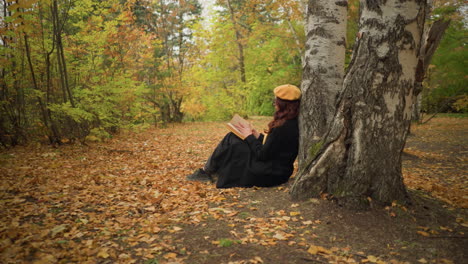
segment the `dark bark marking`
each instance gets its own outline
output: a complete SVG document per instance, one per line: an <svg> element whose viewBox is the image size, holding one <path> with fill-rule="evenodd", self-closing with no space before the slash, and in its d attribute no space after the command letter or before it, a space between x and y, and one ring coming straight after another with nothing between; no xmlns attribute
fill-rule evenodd
<svg viewBox="0 0 468 264"><path fill-rule="evenodd" d="M326 13L322 7L321 9L321 6L314 4L310 4L309 2L308 7L308 15L311 16L326 16Z"/></svg>
<svg viewBox="0 0 468 264"><path fill-rule="evenodd" d="M346 7L348 6L348 1L336 1L335 4L339 6Z"/></svg>
<svg viewBox="0 0 468 264"><path fill-rule="evenodd" d="M336 43L338 46L342 46L346 47L346 42L345 38L342 38L342 40L336 42Z"/></svg>
<svg viewBox="0 0 468 264"><path fill-rule="evenodd" d="M327 20L324 22L329 22L339 24L339 22L336 17L332 16L328 16L330 15L320 6L318 6L314 4L309 4L308 7L308 17L319 17ZM341 1L344 2L348 2L346 1Z"/></svg>
<svg viewBox="0 0 468 264"><path fill-rule="evenodd" d="M310 50L309 55L314 55L318 53L318 49L312 49L314 50Z"/></svg>
<svg viewBox="0 0 468 264"><path fill-rule="evenodd" d="M370 28L375 28L381 31L387 28L387 25L380 23L379 24L379 20L375 18L371 18L369 19L365 19L367 20L363 21L361 28L364 26L366 26Z"/></svg>
<svg viewBox="0 0 468 264"><path fill-rule="evenodd" d="M372 11L376 12L380 15L384 14L383 13L380 7L386 3L386 0L366 0L366 4L367 8L368 9Z"/></svg>
<svg viewBox="0 0 468 264"><path fill-rule="evenodd" d="M317 72L319 75L326 74L328 72L326 68L322 67L318 67Z"/></svg>
<svg viewBox="0 0 468 264"><path fill-rule="evenodd" d="M328 34L326 30L322 27L318 27L314 29L309 31L307 35L307 38L310 39L314 36L320 36L324 38L330 38L333 36L329 34Z"/></svg>

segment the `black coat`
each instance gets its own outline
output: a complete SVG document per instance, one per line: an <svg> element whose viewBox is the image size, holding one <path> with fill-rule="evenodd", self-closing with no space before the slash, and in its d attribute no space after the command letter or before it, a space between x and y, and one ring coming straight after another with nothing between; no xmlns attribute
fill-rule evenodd
<svg viewBox="0 0 468 264"><path fill-rule="evenodd" d="M217 173L219 177L216 185L218 188L241 187L264 186L264 187L280 185L288 181L294 170L293 164L298 154L299 136L297 119L292 119L285 122L282 126L275 128L267 135L265 144L262 143L264 137L262 134L257 140L252 134L243 141L232 133L227 134L215 150L207 164L210 171Z"/></svg>

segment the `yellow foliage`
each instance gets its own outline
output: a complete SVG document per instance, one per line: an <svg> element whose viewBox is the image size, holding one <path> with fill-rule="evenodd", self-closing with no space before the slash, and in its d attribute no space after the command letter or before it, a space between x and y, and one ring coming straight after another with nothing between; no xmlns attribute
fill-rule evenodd
<svg viewBox="0 0 468 264"><path fill-rule="evenodd" d="M453 105L453 106L457 111L466 112L468 111L468 95L462 95Z"/></svg>

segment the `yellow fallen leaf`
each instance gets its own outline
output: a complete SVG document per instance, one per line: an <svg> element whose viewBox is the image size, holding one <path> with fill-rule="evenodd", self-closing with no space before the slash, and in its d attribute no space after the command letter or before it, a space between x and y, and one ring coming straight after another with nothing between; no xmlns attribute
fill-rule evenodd
<svg viewBox="0 0 468 264"><path fill-rule="evenodd" d="M277 233L272 237L279 240L287 240L287 239L284 235L280 233Z"/></svg>
<svg viewBox="0 0 468 264"><path fill-rule="evenodd" d="M371 262L372 262L376 263L378 260L378 258L372 255L368 255L370 256L367 256L367 259Z"/></svg>
<svg viewBox="0 0 468 264"><path fill-rule="evenodd" d="M97 255L97 257L106 258L108 258L110 256L108 252L109 249L107 248L104 248L100 249L100 250Z"/></svg>
<svg viewBox="0 0 468 264"><path fill-rule="evenodd" d="M332 252L328 250L323 247L319 246L312 245L308 250L307 252L313 255L322 254L329 254Z"/></svg>
<svg viewBox="0 0 468 264"><path fill-rule="evenodd" d="M59 233L64 231L67 227L67 225L65 224L61 225L59 225L54 227L51 231L51 233L52 237L53 237Z"/></svg>
<svg viewBox="0 0 468 264"><path fill-rule="evenodd" d="M262 259L259 257L257 256L255 257L249 261L249 263L256 264L260 263L264 263Z"/></svg>
<svg viewBox="0 0 468 264"><path fill-rule="evenodd" d="M423 258L422 258L418 260L418 262L423 263L428 263L427 260L426 260Z"/></svg>
<svg viewBox="0 0 468 264"><path fill-rule="evenodd" d="M295 216L300 215L300 212L290 212L290 216Z"/></svg>

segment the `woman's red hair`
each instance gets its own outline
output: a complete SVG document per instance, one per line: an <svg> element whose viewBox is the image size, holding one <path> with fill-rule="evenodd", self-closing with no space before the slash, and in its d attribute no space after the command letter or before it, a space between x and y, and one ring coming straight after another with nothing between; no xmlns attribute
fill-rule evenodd
<svg viewBox="0 0 468 264"><path fill-rule="evenodd" d="M278 110L274 113L273 119L268 125L268 130L265 132L267 133L271 132L272 129L283 125L286 121L287 120L293 119L298 117L300 104L300 100L292 100L294 101L284 100L277 97L275 101L276 106L278 106Z"/></svg>

